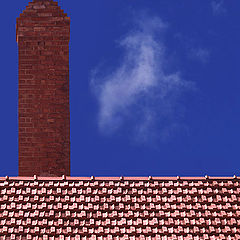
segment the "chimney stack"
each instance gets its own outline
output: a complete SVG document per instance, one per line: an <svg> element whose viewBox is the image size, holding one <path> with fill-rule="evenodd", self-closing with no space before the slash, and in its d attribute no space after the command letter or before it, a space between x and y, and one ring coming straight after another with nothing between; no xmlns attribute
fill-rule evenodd
<svg viewBox="0 0 240 240"><path fill-rule="evenodd" d="M52 0L32 0L17 20L16 31L16 39L18 44L19 70L18 75L19 79L18 92L18 112L19 140L18 144L19 164L19 176L60 176L65 175L70 176L70 121L69 98L69 51L70 29L70 19L60 8L57 3Z"/></svg>

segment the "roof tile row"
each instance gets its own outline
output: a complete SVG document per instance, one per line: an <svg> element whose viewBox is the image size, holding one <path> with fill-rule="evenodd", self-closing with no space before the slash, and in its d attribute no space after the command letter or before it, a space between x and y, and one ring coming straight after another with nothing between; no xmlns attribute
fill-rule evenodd
<svg viewBox="0 0 240 240"><path fill-rule="evenodd" d="M73 239L117 239L240 239L240 188L239 179L201 179L175 180L165 178L161 180L151 179L107 180L85 179L40 179L36 179L3 178L0 182L0 239L51 239L51 235L58 239L65 239L69 236Z"/></svg>

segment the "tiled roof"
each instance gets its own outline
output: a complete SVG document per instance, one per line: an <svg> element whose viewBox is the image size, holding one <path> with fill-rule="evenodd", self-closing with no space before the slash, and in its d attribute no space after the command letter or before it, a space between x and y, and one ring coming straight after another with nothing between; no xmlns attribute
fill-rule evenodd
<svg viewBox="0 0 240 240"><path fill-rule="evenodd" d="M57 178L49 177L20 177L0 178L0 239L173 239L230 239L240 239L240 177L235 177L187 177L143 177L139 178L123 177L104 178L70 177Z"/></svg>

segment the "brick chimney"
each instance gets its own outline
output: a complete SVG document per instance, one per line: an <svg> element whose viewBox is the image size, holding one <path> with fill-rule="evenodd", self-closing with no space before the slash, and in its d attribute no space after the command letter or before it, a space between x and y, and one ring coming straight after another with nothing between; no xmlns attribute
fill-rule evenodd
<svg viewBox="0 0 240 240"><path fill-rule="evenodd" d="M16 39L18 44L19 64L18 112L19 140L19 176L58 176L65 175L70 176L70 121L69 98L69 51L70 29L70 18L59 8L58 3L51 0L32 0L17 20L16 31Z"/></svg>

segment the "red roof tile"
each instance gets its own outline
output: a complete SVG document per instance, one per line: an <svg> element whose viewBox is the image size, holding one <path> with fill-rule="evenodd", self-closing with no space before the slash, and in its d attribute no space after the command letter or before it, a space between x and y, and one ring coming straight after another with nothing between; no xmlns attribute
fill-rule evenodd
<svg viewBox="0 0 240 240"><path fill-rule="evenodd" d="M239 177L161 177L97 177L93 178L81 177L65 177L61 178L45 177L12 177L8 178L0 178L0 239L54 239L90 239L200 239L240 239L240 184Z"/></svg>

